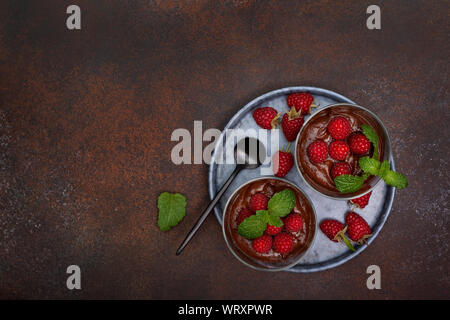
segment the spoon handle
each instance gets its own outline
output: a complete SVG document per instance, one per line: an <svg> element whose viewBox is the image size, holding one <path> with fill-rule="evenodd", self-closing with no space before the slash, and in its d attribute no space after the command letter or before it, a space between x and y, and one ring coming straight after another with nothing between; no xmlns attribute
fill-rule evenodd
<svg viewBox="0 0 450 320"><path fill-rule="evenodd" d="M209 214L227 189L238 173L242 170L243 166L237 165L233 172L218 192L214 198L208 206L201 215L180 246L176 252L176 255L179 255L183 250L197 231Z"/></svg>

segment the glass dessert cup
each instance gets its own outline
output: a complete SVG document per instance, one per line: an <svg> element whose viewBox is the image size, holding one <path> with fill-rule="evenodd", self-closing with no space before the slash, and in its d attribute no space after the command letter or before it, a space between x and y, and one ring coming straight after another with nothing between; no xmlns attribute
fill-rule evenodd
<svg viewBox="0 0 450 320"><path fill-rule="evenodd" d="M281 271L296 265L312 245L316 236L317 220L315 210L311 201L307 195L295 185L287 180L276 177L263 177L248 181L235 190L228 200L224 210L222 221L222 228L225 241L229 249L237 259L247 266L258 270L267 271ZM294 247L288 254L283 256L271 249L268 253L264 254L258 253L251 249L251 240L246 239L237 233L237 224L235 220L241 209L247 205L250 197L254 194L260 192L273 194L288 188L295 192L296 200L296 205L292 211L301 214L303 221L303 229L293 235L294 239Z"/></svg>
<svg viewBox="0 0 450 320"><path fill-rule="evenodd" d="M298 171L305 183L317 192L326 197L337 200L350 200L361 196L372 191L382 179L376 176L370 176L365 182L361 189L355 192L349 193L342 193L337 190L330 175L331 167L335 161L328 157L323 163L317 164L312 163L308 158L307 153L307 148L309 144L317 139L325 141L328 145L333 140L327 131L327 127L328 123L333 117L340 116L347 118L351 126L351 133L360 132L360 128L362 124L366 124L373 128L378 136L378 151L380 155L380 162L391 159L391 145L387 130L379 118L373 113L367 109L358 105L343 103L328 106L314 113L304 124L297 137L295 144L295 163ZM360 157L373 155L373 144L368 154L360 155L349 154L345 161L349 163L353 170L352 174L361 175L362 171L359 169L358 160Z"/></svg>

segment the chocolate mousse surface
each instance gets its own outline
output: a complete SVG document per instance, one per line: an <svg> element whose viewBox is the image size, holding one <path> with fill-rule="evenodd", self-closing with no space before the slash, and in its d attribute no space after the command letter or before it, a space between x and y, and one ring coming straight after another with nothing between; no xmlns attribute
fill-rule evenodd
<svg viewBox="0 0 450 320"><path fill-rule="evenodd" d="M337 161L332 159L329 155L325 161L321 163L312 163L309 159L306 151L309 144L316 140L321 140L328 144L334 140L327 131L327 125L332 118L339 116L345 117L349 121L351 128L351 132L350 136L355 133L362 133L361 128L361 124L366 124L373 128L378 136L378 151L380 155L380 159L384 159L385 137L382 128L376 119L369 113L361 109L348 105L326 108L313 115L313 117L304 125L297 143L296 153L298 166L303 176L307 182L317 190L330 196L338 196L344 194L337 190L333 180L330 174L332 166ZM344 161L350 165L352 171L351 175L361 175L362 171L359 167L358 162L359 158L366 156L372 156L374 151L372 146L368 153L360 155L350 153ZM370 183L377 177L371 176L365 182L361 189L354 194L356 195L362 193L370 188Z"/></svg>
<svg viewBox="0 0 450 320"><path fill-rule="evenodd" d="M316 220L313 208L302 192L295 188L290 184L284 181L272 178L260 179L243 186L234 195L227 207L224 218L225 232L229 240L230 244L236 248L235 252L244 260L251 264L262 265L266 267L282 267L289 264L309 248L314 238ZM291 212L300 214L303 220L303 227L299 232L291 233L294 238L294 245L292 250L286 255L282 255L276 252L272 249L267 253L263 254L254 251L252 247L252 241L245 238L238 234L236 219L242 209L248 207L251 196L261 192L270 198L276 193L286 189L290 189L295 193L296 199L296 204Z"/></svg>

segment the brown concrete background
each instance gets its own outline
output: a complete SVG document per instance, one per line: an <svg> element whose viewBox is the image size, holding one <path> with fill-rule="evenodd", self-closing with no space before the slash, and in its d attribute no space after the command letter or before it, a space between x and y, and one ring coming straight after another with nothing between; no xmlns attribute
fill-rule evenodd
<svg viewBox="0 0 450 320"><path fill-rule="evenodd" d="M449 255L449 172L448 167L449 145L449 48L448 1L375 1L382 8L382 30L370 31L365 27L366 9L373 1L145 1L75 0L82 10L82 31L68 31L65 26L66 8L72 1L2 1L0 8L0 298L159 298L279 299L330 298L372 299L419 298L450 298ZM267 91L291 85L313 85L337 91L366 106L380 116L390 132L398 170L409 176L410 188L397 193L392 213L375 243L355 259L338 268L315 274L263 273L248 269L232 257L226 248L217 220L211 216L182 256L175 257L175 250L208 202L207 185L207 165L174 166L170 160L172 130L181 127L193 131L193 120L202 120L205 128L222 128L236 111L251 99ZM161 191L182 192L188 199L187 215L180 225L165 234L157 229L156 198ZM82 291L67 291L65 268L72 263L82 268ZM382 291L366 290L366 267L373 263L382 268Z"/></svg>

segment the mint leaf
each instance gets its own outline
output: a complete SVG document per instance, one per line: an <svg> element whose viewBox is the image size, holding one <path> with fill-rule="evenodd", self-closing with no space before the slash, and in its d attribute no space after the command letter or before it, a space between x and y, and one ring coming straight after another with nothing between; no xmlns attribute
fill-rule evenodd
<svg viewBox="0 0 450 320"><path fill-rule="evenodd" d="M262 219L262 221L266 222L266 224L269 220L269 212L266 210L258 210L257 212L256 210L256 215Z"/></svg>
<svg viewBox="0 0 450 320"><path fill-rule="evenodd" d="M280 217L275 216L271 215L269 215L268 218L268 224L272 226L279 227L283 226L283 223Z"/></svg>
<svg viewBox="0 0 450 320"><path fill-rule="evenodd" d="M377 160L379 160L378 147L378 137L377 133L373 130L373 128L366 124L362 124L361 127L363 133L373 145L374 147L374 152L373 157Z"/></svg>
<svg viewBox="0 0 450 320"><path fill-rule="evenodd" d="M380 178L384 180L384 178L387 172L390 171L390 165L388 161L389 160L385 160L381 165L379 170L378 175Z"/></svg>
<svg viewBox="0 0 450 320"><path fill-rule="evenodd" d="M175 226L183 219L186 213L186 197L178 193L173 194L167 192L163 192L158 198L158 226L162 231L166 231Z"/></svg>
<svg viewBox="0 0 450 320"><path fill-rule="evenodd" d="M384 180L386 184L393 186L399 189L402 189L407 187L408 185L408 181L405 176L400 173L389 170L385 172L383 179Z"/></svg>
<svg viewBox="0 0 450 320"><path fill-rule="evenodd" d="M259 210L256 215L248 216L243 222L239 224L238 229L238 234L248 239L254 239L260 237L264 232L267 226L267 224L265 220L266 214L268 215L267 211L263 210Z"/></svg>
<svg viewBox="0 0 450 320"><path fill-rule="evenodd" d="M360 158L358 162L361 169L366 173L368 173L372 175L377 175L379 171L380 166L380 162L377 160L373 158L370 158L368 156Z"/></svg>
<svg viewBox="0 0 450 320"><path fill-rule="evenodd" d="M268 208L269 214L275 216L279 217L283 217L289 214L294 207L296 202L295 193L290 189L286 189L277 193L269 200L268 204Z"/></svg>
<svg viewBox="0 0 450 320"><path fill-rule="evenodd" d="M358 191L362 186L363 185L366 178L365 176L356 176L344 174L335 178L334 180L336 187L340 192L345 193L349 193Z"/></svg>

